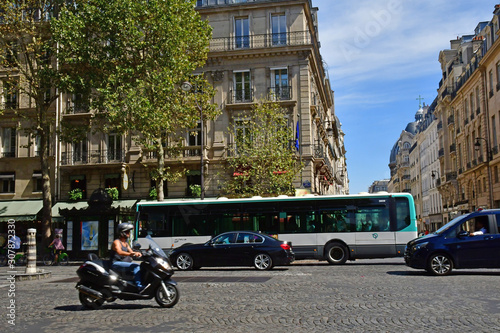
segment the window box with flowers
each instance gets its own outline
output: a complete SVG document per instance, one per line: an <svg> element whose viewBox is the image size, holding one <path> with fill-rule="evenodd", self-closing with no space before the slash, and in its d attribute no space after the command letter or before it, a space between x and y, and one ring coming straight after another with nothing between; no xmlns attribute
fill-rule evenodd
<svg viewBox="0 0 500 333"><path fill-rule="evenodd" d="M115 187L111 187L113 188L107 188L105 189L109 196L114 200L118 200L119 198L119 192L117 188Z"/></svg>
<svg viewBox="0 0 500 333"><path fill-rule="evenodd" d="M70 202L71 201L77 201L82 199L83 197L83 192L80 188L76 188L68 192Z"/></svg>

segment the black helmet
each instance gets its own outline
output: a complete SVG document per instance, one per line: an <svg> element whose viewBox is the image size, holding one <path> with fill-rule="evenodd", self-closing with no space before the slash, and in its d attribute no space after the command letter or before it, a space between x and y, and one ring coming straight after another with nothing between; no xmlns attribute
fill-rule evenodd
<svg viewBox="0 0 500 333"><path fill-rule="evenodd" d="M121 237L127 237L127 235L125 234L127 231L131 231L133 229L133 225L130 223L120 223L117 227L117 234Z"/></svg>

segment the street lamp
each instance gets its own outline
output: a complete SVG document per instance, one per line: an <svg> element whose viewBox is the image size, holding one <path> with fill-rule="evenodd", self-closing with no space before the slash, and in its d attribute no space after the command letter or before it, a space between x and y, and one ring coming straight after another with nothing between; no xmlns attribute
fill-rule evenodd
<svg viewBox="0 0 500 333"><path fill-rule="evenodd" d="M196 95L195 96L195 101L196 105L200 112L200 147L201 145L200 154L200 189L201 189L200 198L202 200L204 200L205 195L204 186L204 172L203 168L204 164L204 144L203 121L203 112L202 108L199 104ZM190 82L186 81L181 84L181 88L184 92L188 92L192 90L193 86Z"/></svg>
<svg viewBox="0 0 500 333"><path fill-rule="evenodd" d="M474 144L475 148L478 152L481 146L480 140L484 140L486 144L486 153L487 159L486 163L488 176L489 186L489 203L490 207L488 208L493 208L493 200L492 179L490 166L490 162L493 158L492 157L492 152L489 147L489 143L488 140L482 137L477 137Z"/></svg>
<svg viewBox="0 0 500 333"><path fill-rule="evenodd" d="M326 124L326 130L325 130L327 135L330 137L332 136L334 131L333 132L332 124L330 120L327 120L325 124Z"/></svg>
<svg viewBox="0 0 500 333"><path fill-rule="evenodd" d="M480 140L484 140L486 144L486 148L487 162L490 162L492 159L492 152L489 148L489 144L488 140L482 137L478 137L474 140L476 140L474 144L476 150L479 151L479 150L481 146Z"/></svg>

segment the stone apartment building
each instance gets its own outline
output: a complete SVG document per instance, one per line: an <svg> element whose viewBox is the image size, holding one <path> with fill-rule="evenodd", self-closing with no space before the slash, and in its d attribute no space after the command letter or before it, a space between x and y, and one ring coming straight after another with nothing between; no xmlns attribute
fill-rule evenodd
<svg viewBox="0 0 500 333"><path fill-rule="evenodd" d="M439 190L443 198L445 222L459 214L482 208L500 208L500 184L498 170L500 159L498 152L500 107L500 20L500 5L495 5L492 21L478 23L473 35L466 35L450 42L450 49L441 51L439 57L444 78L440 81L438 104L436 108L436 114L443 126L439 133L440 145L440 177Z"/></svg>
<svg viewBox="0 0 500 333"><path fill-rule="evenodd" d="M390 160L391 177L388 188L389 192L410 192L414 199L419 232L436 231L442 224L442 207L441 196L437 188L439 180L439 164L438 153L439 149L438 132L440 125L434 115L436 100L430 105L421 105L415 116L415 121L408 124L391 151Z"/></svg>
<svg viewBox="0 0 500 333"><path fill-rule="evenodd" d="M500 163L499 144L500 108L500 5L495 5L491 21L481 22L477 25L472 35L465 35L450 41L450 49L442 50L438 58L441 65L442 75L438 90L438 96L430 108L432 115L424 116L417 127L417 131L412 137L411 126L404 131L392 150L390 162L391 174L390 191L403 191L407 189L403 178L406 173L406 158L410 163L410 171L413 184L411 188L421 222L429 221L419 226L433 230L457 216L481 208L500 208L500 183L498 170ZM407 155L404 144L412 140L414 144ZM420 150L419 157L410 158L416 149Z"/></svg>
<svg viewBox="0 0 500 333"><path fill-rule="evenodd" d="M207 196L217 196L219 192L218 182L233 175L224 169L229 147L235 143L228 131L229 126L239 127L247 111L259 100L266 97L272 97L289 112L289 125L293 128L297 142L297 158L305 167L293 185L304 193L323 194L349 194L343 131L334 109L334 95L320 51L317 11L310 0L198 0L196 6L203 19L207 19L214 30L206 66L195 73L205 75L217 90L213 101L221 108L222 113L216 120L203 122L203 127L186 131L183 158L165 158L166 165L175 166L181 163L187 171L179 181L165 184L165 198L190 197L189 184L200 184L200 153L204 158L204 188ZM144 166L154 161L154 157L144 151L129 136L91 132L79 143L62 142L56 133L50 151L55 218L61 218L58 208L69 209L83 207L76 203L67 203L70 191L76 188L83 189L85 201L98 188L117 187L120 199L115 204L130 207L138 200L148 199L152 184L148 171ZM0 218L6 219L14 216L34 220L41 207L40 161L37 155L37 140L23 133L23 120L10 118L8 112L0 120L0 201L5 209L0 212ZM50 110L56 119L55 128L60 121L77 122L89 121L93 113L77 94L62 94ZM1 98L13 108L30 108L32 102L24 96L5 94ZM28 199L33 201L29 208L20 209L15 203L26 203ZM112 224L102 230L111 233ZM205 146L200 146L202 134ZM26 217L26 209L31 213Z"/></svg>

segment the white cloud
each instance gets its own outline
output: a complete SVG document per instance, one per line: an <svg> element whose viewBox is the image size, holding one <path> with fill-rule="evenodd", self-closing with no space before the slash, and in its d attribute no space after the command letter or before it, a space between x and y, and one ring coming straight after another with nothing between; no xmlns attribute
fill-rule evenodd
<svg viewBox="0 0 500 333"><path fill-rule="evenodd" d="M348 85L390 73L389 79L415 78L432 73L439 69L438 56L440 50L448 48L450 40L463 33L472 33L478 21L491 19L491 15L484 17L484 5L481 13L483 17L473 17L479 15L470 10L454 14L453 9L460 8L457 4L445 1L424 1L416 3L399 0L374 1L358 0L354 2L341 1L333 3L328 0L328 4L323 1L314 1L315 5L319 5L321 52L330 69L331 76ZM323 17L335 17L324 22Z"/></svg>

